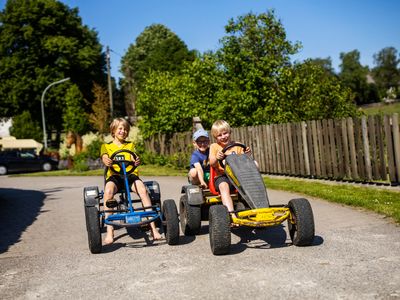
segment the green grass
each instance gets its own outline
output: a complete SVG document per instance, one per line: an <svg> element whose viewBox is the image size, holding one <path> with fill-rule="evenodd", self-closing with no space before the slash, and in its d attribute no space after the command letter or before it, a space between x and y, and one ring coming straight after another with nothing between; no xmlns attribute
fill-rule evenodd
<svg viewBox="0 0 400 300"><path fill-rule="evenodd" d="M140 176L186 176L188 170L177 169L170 167L165 166L147 165L141 165L139 168L139 172ZM80 172L69 170L59 170L47 172L40 172L20 174L10 175L11 176L20 176L24 177L31 176L29 177L48 176L103 176L105 170L101 169L93 170L88 171Z"/></svg>
<svg viewBox="0 0 400 300"><path fill-rule="evenodd" d="M396 103L389 104L385 104L383 103L378 106L372 107L361 107L361 109L365 114L370 115L374 115L381 114L383 115L396 113L400 114L400 102L396 102Z"/></svg>
<svg viewBox="0 0 400 300"><path fill-rule="evenodd" d="M323 199L329 201L366 209L392 218L395 222L400 223L400 192L392 191L370 187L364 187L347 184L328 184L311 181L296 179L264 177L264 181L269 189L281 190L288 191Z"/></svg>

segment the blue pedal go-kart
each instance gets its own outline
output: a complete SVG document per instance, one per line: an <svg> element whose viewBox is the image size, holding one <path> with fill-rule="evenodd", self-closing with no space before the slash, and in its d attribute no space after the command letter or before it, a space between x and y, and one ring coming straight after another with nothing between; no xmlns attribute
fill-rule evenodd
<svg viewBox="0 0 400 300"><path fill-rule="evenodd" d="M103 201L104 191L99 192L99 188L96 186L85 187L83 192L84 198L84 206L89 248L92 253L100 253L102 250L102 244L101 231L105 224L113 226L117 228L122 227L138 227L148 229L150 223L155 222L157 226L164 232L167 244L172 245L178 244L179 240L179 219L176 205L173 199L164 200L162 204L159 184L155 181L144 181L145 185L150 197L152 205L149 207L140 207L134 208L134 203L141 203L140 199L133 200L131 197L131 191L128 182L128 175L132 173L136 168L133 161L126 160L123 153L129 153L136 161L137 155L131 151L124 149L115 152L110 158L114 161L110 167L111 170L124 178L125 188L119 192L119 197L117 209L112 210L108 210ZM104 214L108 212L113 213L106 218ZM105 173L107 172L107 167Z"/></svg>

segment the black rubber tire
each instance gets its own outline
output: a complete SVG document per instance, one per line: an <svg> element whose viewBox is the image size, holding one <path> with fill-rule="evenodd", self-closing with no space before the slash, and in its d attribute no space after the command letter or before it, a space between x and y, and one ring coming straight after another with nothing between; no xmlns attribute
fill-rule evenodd
<svg viewBox="0 0 400 300"><path fill-rule="evenodd" d="M244 203L240 202L236 202L235 205L235 210L238 211L243 211L247 209Z"/></svg>
<svg viewBox="0 0 400 300"><path fill-rule="evenodd" d="M170 199L163 201L162 210L163 215L165 219L164 232L167 244L170 245L175 245L179 243L179 221L177 208L174 200L173 199Z"/></svg>
<svg viewBox="0 0 400 300"><path fill-rule="evenodd" d="M88 237L88 242L91 253L96 254L101 252L102 248L101 233L100 224L100 220L98 211L97 207L93 206L89 206L91 207L85 207L85 212L86 222Z"/></svg>
<svg viewBox="0 0 400 300"><path fill-rule="evenodd" d="M195 235L199 233L201 228L201 209L200 205L192 205L188 204L187 196L183 195L180 199L179 207L179 211L181 227L182 232L187 236L191 236Z"/></svg>
<svg viewBox="0 0 400 300"><path fill-rule="evenodd" d="M227 208L223 205L214 205L210 207L209 216L209 235L211 250L214 255L221 255L229 253L230 249L231 242L230 221L229 214Z"/></svg>
<svg viewBox="0 0 400 300"><path fill-rule="evenodd" d="M308 200L304 198L297 198L289 201L288 206L290 210L294 220L294 224L293 225L288 218L288 228L291 239L294 245L299 246L306 246L311 245L314 239L315 234L315 230L314 219L312 209L310 204Z"/></svg>

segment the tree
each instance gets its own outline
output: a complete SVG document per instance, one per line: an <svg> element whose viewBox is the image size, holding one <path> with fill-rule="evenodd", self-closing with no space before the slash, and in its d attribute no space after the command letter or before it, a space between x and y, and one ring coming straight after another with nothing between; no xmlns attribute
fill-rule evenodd
<svg viewBox="0 0 400 300"><path fill-rule="evenodd" d="M375 66L372 71L373 77L378 87L380 97L383 98L386 96L389 89L392 88L398 89L400 84L400 72L399 67L400 59L398 55L398 51L393 47L388 47L381 50L381 51L374 55L374 60Z"/></svg>
<svg viewBox="0 0 400 300"><path fill-rule="evenodd" d="M379 99L374 99L374 95L371 95L370 91L372 90L367 81L367 76L369 72L368 68L361 65L359 61L360 59L360 53L357 49L347 53L340 53L340 58L342 62L340 66L341 70L339 77L343 84L347 87L351 89L354 94L354 99L357 105L360 105L369 103L374 102Z"/></svg>
<svg viewBox="0 0 400 300"><path fill-rule="evenodd" d="M42 130L40 124L36 121L32 120L32 117L29 111L23 111L22 113L14 117L12 121L12 126L10 129L10 135L11 135L19 139L34 139L37 141L42 141L43 137Z"/></svg>
<svg viewBox="0 0 400 300"><path fill-rule="evenodd" d="M33 121L40 121L41 116L40 109L41 94L50 83L69 76L72 82L77 85L88 102L83 104L83 109L88 112L93 98L91 91L93 81L100 82L105 82L105 60L97 36L96 32L83 25L77 9L71 9L62 3L54 0L8 0L4 10L0 12L0 75L0 97L2 101L0 108L0 117L13 117L25 110L30 111ZM45 101L47 126L49 130L55 129L58 131L62 130L62 117L64 104L63 99L67 86L63 84L51 88L46 95Z"/></svg>
<svg viewBox="0 0 400 300"><path fill-rule="evenodd" d="M65 105L63 115L63 122L65 131L71 131L77 133L81 135L87 132L89 128L88 117L87 113L83 109L85 102L85 100L77 85L73 84L68 88L65 98Z"/></svg>
<svg viewBox="0 0 400 300"><path fill-rule="evenodd" d="M121 60L121 70L125 77L122 86L125 91L126 98L135 102L137 97L137 91L140 90L145 79L151 71L158 71L175 73L179 73L185 62L194 60L195 56L195 51L189 51L186 45L178 36L163 25L159 24L154 24L147 27L137 38L135 43L130 45L126 53ZM129 116L135 120L137 116ZM135 103L133 103L133 107L135 108ZM127 105L128 109L131 105Z"/></svg>
<svg viewBox="0 0 400 300"><path fill-rule="evenodd" d="M231 19L225 29L227 35L221 39L222 48L216 52L221 66L225 71L227 86L225 95L226 113L232 125L237 126L266 123L271 122L272 118L271 113L278 113L274 109L275 104L280 101L278 79L283 70L290 66L290 56L296 53L301 46L298 42L293 44L286 39L286 33L281 23L275 16L274 11L270 11L258 15L251 13L238 17L237 20Z"/></svg>
<svg viewBox="0 0 400 300"><path fill-rule="evenodd" d="M220 106L221 101L217 101L214 99L220 99L219 93L224 90L224 81L223 72L219 70L212 54L208 53L195 59L195 61L187 64L180 74L172 74L168 72L151 72L148 76L139 94L137 108L141 118L139 122L139 126L144 137L150 136L158 132L169 133L186 131L191 128L193 116L199 116L202 120L203 126L210 127L212 123L217 117L221 115Z"/></svg>
<svg viewBox="0 0 400 300"><path fill-rule="evenodd" d="M93 93L95 97L95 100L92 105L92 111L94 112L89 115L89 120L92 125L99 133L104 134L108 132L109 116L109 112L110 108L109 103L109 98L107 90L106 90L98 84L95 83L93 87Z"/></svg>

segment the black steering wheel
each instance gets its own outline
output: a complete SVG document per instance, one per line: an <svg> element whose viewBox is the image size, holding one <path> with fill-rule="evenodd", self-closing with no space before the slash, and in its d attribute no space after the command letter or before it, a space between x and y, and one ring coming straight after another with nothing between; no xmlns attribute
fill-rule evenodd
<svg viewBox="0 0 400 300"><path fill-rule="evenodd" d="M232 143L226 146L222 149L222 152L226 157L225 152L228 150L236 146L240 146L239 147L243 148L243 150L246 150L247 146L241 143L235 142L233 143ZM222 168L224 168L223 161L221 160L219 160L219 163Z"/></svg>
<svg viewBox="0 0 400 300"><path fill-rule="evenodd" d="M123 171L122 164L125 164L125 169L127 174L131 174L137 167L134 163L138 157L135 153L129 150L125 149L120 149L122 150L118 150L111 155L110 159L114 160L109 168L114 172L120 174L124 174ZM127 153L131 155L134 159L134 161L130 160L126 160L124 156L122 155L117 155L121 153ZM114 167L115 165L119 167L119 171L117 171ZM132 167L128 170L127 170L130 165Z"/></svg>

